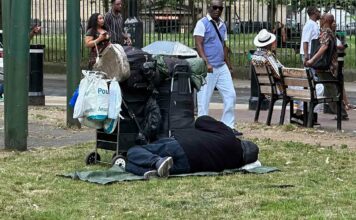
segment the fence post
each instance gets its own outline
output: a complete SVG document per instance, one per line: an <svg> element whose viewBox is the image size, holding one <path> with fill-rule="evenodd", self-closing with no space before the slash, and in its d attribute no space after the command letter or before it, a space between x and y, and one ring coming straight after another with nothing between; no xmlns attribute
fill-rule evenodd
<svg viewBox="0 0 356 220"><path fill-rule="evenodd" d="M80 27L80 1L76 0L67 0L67 20L66 24L67 32L67 50L66 54L67 66L67 125L69 127L75 126L80 127L80 123L75 119L73 119L73 109L69 105L69 101L72 95L79 83L80 79L80 62L81 58L80 49L81 42Z"/></svg>
<svg viewBox="0 0 356 220"><path fill-rule="evenodd" d="M22 151L27 150L28 120L28 83L29 61L29 35L28 28L30 25L30 0L25 1L21 0L3 0L3 11L4 29L5 69L5 149L13 149Z"/></svg>

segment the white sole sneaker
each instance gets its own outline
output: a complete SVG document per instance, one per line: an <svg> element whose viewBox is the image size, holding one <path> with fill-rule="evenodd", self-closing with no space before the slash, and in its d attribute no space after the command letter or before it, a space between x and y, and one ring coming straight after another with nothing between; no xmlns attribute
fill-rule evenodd
<svg viewBox="0 0 356 220"><path fill-rule="evenodd" d="M165 158L160 159L162 160L164 159L164 162L163 160L157 169L158 175L158 176L163 177L168 177L169 175L169 171L170 169L173 165L173 159L172 157L169 157Z"/></svg>
<svg viewBox="0 0 356 220"><path fill-rule="evenodd" d="M149 180L147 179L158 177L158 173L157 170L152 170L145 172L143 176L145 178L143 179Z"/></svg>

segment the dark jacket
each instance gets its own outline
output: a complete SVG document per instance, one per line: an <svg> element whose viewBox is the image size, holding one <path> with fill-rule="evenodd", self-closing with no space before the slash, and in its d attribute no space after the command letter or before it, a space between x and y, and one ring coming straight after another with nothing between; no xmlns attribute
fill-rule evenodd
<svg viewBox="0 0 356 220"><path fill-rule="evenodd" d="M243 153L240 140L236 138L231 128L230 128L223 123L208 116L200 116L195 123L195 128L181 130L177 130L174 132L174 136L184 150L189 161L191 172L210 171L216 171L218 172L227 169L238 168L244 165L243 158Z"/></svg>

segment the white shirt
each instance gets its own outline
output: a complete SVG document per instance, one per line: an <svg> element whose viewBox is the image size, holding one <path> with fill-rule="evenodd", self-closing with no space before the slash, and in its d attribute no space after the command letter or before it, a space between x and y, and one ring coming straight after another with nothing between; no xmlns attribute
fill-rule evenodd
<svg viewBox="0 0 356 220"><path fill-rule="evenodd" d="M193 35L194 36L199 36L204 37L205 35L205 30L206 30L204 25L202 21L202 19L200 19L197 23L194 30ZM220 20L218 28L219 30L222 25L223 25L224 21L220 18L219 18ZM205 17L207 17L209 21L213 19L211 17L208 13L207 16ZM224 41L228 40L227 39L227 33L225 33L224 36Z"/></svg>
<svg viewBox="0 0 356 220"><path fill-rule="evenodd" d="M310 19L305 23L305 24L303 28L301 40L300 53L302 55L304 55L303 43L306 42L308 42L308 54L312 53L311 52L311 41L314 39L318 39L320 33L320 29L317 23L314 21Z"/></svg>

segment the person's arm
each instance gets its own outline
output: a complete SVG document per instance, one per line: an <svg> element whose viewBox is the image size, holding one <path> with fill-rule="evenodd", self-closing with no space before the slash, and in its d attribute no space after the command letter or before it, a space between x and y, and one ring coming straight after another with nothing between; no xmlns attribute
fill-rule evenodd
<svg viewBox="0 0 356 220"><path fill-rule="evenodd" d="M310 57L309 56L309 45L310 47L309 43L311 40L311 32L310 25L308 25L303 28L302 37L302 44L301 46L303 47L304 57L304 61L302 62L306 62Z"/></svg>
<svg viewBox="0 0 356 220"><path fill-rule="evenodd" d="M107 39L106 34L107 36L107 32L105 33L101 33L98 38L94 40L94 37L89 35L88 34L85 38L85 46L89 48L95 47L95 44L97 44L106 39Z"/></svg>
<svg viewBox="0 0 356 220"><path fill-rule="evenodd" d="M230 48L227 47L225 41L224 43L224 60L230 70L230 72L232 71L232 67L230 61L229 55L230 51Z"/></svg>
<svg viewBox="0 0 356 220"><path fill-rule="evenodd" d="M284 43L286 43L287 39L286 32L285 28L283 28L281 29L282 41Z"/></svg>
<svg viewBox="0 0 356 220"><path fill-rule="evenodd" d="M208 72L213 72L213 68L212 65L210 65L206 56L205 53L203 45L204 39L202 36L195 36L195 44L197 51L199 55L205 62L206 63Z"/></svg>
<svg viewBox="0 0 356 220"><path fill-rule="evenodd" d="M227 47L226 43L228 39L227 36L227 28L225 24L224 27L225 25L225 30L226 30L224 34L224 40L223 38L224 42L223 48L224 50L224 60L228 67L230 71L231 73L232 71L232 67L230 62L230 58L229 55L231 51L230 52L230 48Z"/></svg>
<svg viewBox="0 0 356 220"><path fill-rule="evenodd" d="M310 67L317 61L322 57L327 50L328 49L328 45L327 44L323 44L315 55L308 60L306 61L304 65L307 67Z"/></svg>
<svg viewBox="0 0 356 220"><path fill-rule="evenodd" d="M303 42L303 46L304 56L304 62L306 62L309 58L309 53L308 49L309 47L309 43L307 42Z"/></svg>
<svg viewBox="0 0 356 220"><path fill-rule="evenodd" d="M33 27L30 32L29 37L30 35L30 40L36 35L39 33L40 33L41 29L41 28L42 27L37 25Z"/></svg>
<svg viewBox="0 0 356 220"><path fill-rule="evenodd" d="M197 22L193 35L195 39L195 46L197 50L198 54L205 62L207 67L207 71L210 72L214 71L213 70L213 67L210 65L205 53L204 46L205 27L201 20Z"/></svg>

